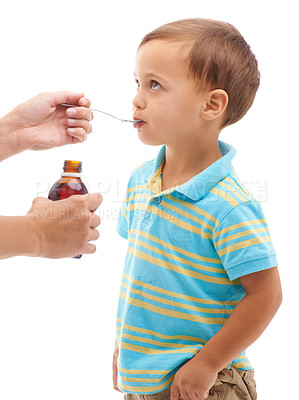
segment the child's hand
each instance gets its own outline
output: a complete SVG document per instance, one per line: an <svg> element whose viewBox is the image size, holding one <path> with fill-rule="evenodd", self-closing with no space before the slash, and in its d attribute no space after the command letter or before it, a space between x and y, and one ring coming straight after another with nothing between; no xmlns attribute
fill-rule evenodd
<svg viewBox="0 0 299 400"><path fill-rule="evenodd" d="M117 340L115 340L115 346L113 356L112 368L113 380L113 388L118 391L121 392L118 387L117 384L117 378L118 372L117 363L119 352L118 343L117 345Z"/></svg>
<svg viewBox="0 0 299 400"><path fill-rule="evenodd" d="M184 400L204 400L208 399L210 389L214 384L218 375L218 371L213 370L210 366L205 363L201 362L199 358L194 357L189 361L182 367L178 371L175 375L175 377L171 387L171 400L178 400L180 397Z"/></svg>

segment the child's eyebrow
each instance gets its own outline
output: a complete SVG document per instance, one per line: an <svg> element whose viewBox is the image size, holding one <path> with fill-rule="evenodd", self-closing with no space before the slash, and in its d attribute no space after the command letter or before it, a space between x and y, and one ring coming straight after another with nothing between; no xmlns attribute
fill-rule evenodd
<svg viewBox="0 0 299 400"><path fill-rule="evenodd" d="M157 77L155 78L163 80L167 82L166 79L159 75L159 74L149 72L145 74L144 77ZM136 79L137 77L137 76L135 72L134 71L133 75Z"/></svg>

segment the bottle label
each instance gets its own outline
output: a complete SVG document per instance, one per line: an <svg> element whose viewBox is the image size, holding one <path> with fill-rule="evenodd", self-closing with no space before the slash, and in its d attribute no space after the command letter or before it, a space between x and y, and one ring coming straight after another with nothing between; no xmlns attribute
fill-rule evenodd
<svg viewBox="0 0 299 400"><path fill-rule="evenodd" d="M76 177L80 177L83 175L80 173L70 173L64 172L60 175L63 177L64 176L66 176L73 177L71 176Z"/></svg>

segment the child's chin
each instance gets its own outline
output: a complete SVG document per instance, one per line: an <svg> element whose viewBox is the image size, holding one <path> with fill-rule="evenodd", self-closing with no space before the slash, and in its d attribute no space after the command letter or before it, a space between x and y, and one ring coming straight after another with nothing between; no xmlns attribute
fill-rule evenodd
<svg viewBox="0 0 299 400"><path fill-rule="evenodd" d="M145 135L140 129L138 132L138 134L139 138L142 143L148 145L150 145L155 146L162 145L165 144L156 138L149 136Z"/></svg>

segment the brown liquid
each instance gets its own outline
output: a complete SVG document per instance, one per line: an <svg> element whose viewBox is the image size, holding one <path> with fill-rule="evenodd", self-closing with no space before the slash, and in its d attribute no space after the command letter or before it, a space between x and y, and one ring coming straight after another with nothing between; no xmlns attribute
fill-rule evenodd
<svg viewBox="0 0 299 400"><path fill-rule="evenodd" d="M68 176L64 176L56 182L52 187L49 192L48 199L55 201L58 200L62 200L67 198L73 195L82 195L88 193L88 191L86 187L79 177ZM65 164L64 172L68 171L71 172L78 172L74 170L67 169ZM77 255L79 256L73 257L78 259L82 257L82 255ZM67 162L71 164L71 161ZM81 170L81 164L80 166L80 172Z"/></svg>
<svg viewBox="0 0 299 400"><path fill-rule="evenodd" d="M61 200L69 197L73 195L80 195L88 193L87 189L81 179L77 177L63 177L55 183L50 190L48 197L48 199L50 199L54 201L59 200Z"/></svg>

